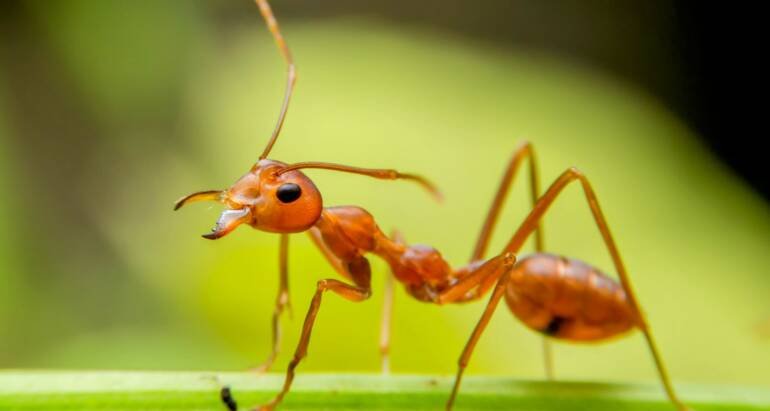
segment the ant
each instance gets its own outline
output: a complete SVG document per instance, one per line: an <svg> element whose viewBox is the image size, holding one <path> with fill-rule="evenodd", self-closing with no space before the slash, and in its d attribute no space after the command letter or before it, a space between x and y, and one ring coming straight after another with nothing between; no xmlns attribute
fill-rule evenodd
<svg viewBox="0 0 770 411"><path fill-rule="evenodd" d="M193 202L211 200L226 206L211 232L202 237L213 240L222 238L244 223L264 232L280 233L280 285L273 318L273 351L260 369L268 370L278 351L280 315L289 304L287 267L289 234L307 232L333 269L348 281L325 279L318 281L293 358L289 363L282 390L259 410L273 410L290 390L297 366L306 355L313 327L325 293L329 291L352 302L366 301L372 294L370 264L364 254L374 254L388 262L395 280L403 284L407 293L418 300L439 305L463 303L480 299L491 290L491 296L460 357L455 382L445 408L450 411L458 393L464 372L476 345L503 296L511 312L528 327L548 338L578 342L591 342L609 339L636 328L643 332L668 399L681 411L688 410L676 395L640 305L632 289L629 277L591 184L585 175L575 167L565 170L541 196L535 154L531 144L525 142L513 154L478 238L469 263L453 270L436 249L425 245L407 245L397 234L388 236L381 231L371 214L357 206L324 207L320 191L300 169L323 169L351 173L387 180L412 180L440 198L436 186L420 176L387 169L372 169L320 162L285 163L267 158L281 131L297 77L293 59L267 0L255 1L288 66L286 91L275 128L267 145L254 166L228 189L197 192L182 198L174 205L176 209ZM616 282L596 268L578 260L543 252L542 218L565 187L574 182L580 182L593 217L611 257L620 280ZM485 259L488 243L509 190L521 165L527 159L529 163L532 209L503 250L493 257ZM382 341L383 365L387 364L387 327L390 321L390 301L388 296L384 312ZM527 239L534 234L536 253L518 260L516 255ZM228 387L219 393L228 409L237 409ZM550 370L549 350L546 342L546 369Z"/></svg>

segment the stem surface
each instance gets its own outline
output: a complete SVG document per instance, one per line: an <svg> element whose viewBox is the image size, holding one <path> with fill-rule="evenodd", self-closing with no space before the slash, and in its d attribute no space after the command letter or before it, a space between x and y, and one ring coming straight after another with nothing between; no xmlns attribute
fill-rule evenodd
<svg viewBox="0 0 770 411"><path fill-rule="evenodd" d="M187 372L83 371L11 371L0 371L0 410L186 410L226 410L219 400L220 385L230 385L241 410L246 410L269 399L282 384L283 374L258 375L246 373ZM521 381L509 378L472 376L464 381L456 406L456 410L511 410L530 411L583 410L587 411L658 410L674 411L674 407L665 398L662 388L656 384L620 384L572 382ZM281 410L442 410L453 381L448 377L414 376L407 375L387 376L368 374L305 374L299 375ZM680 397L694 410L770 410L770 389L759 387L714 386L683 384L676 384Z"/></svg>

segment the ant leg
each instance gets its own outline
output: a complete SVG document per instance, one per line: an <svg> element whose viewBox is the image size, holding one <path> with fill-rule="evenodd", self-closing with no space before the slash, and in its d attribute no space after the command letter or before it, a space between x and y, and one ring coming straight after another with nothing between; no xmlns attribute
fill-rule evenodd
<svg viewBox="0 0 770 411"><path fill-rule="evenodd" d="M552 342L546 337L541 337L544 366L545 374L547 380L551 381L555 380L554 364L552 346Z"/></svg>
<svg viewBox="0 0 770 411"><path fill-rule="evenodd" d="M534 208L539 196L539 175L537 169L537 164L534 150L531 143L525 141L515 150L501 181L494 199L481 230L472 255L470 261L476 261L484 258L492 233L499 218L500 212L516 175L522 162L529 156L530 185L531 201ZM542 228L538 227L535 234L535 248L539 253L543 250Z"/></svg>
<svg viewBox="0 0 770 411"><path fill-rule="evenodd" d="M293 58L281 32L278 24L273 14L270 6L267 0L255 0L256 3L282 55L287 64L287 84L284 98L279 115L277 123L270 139L259 159L263 159L267 157L272 148L275 143L283 125L290 100L292 96L294 85L296 81L296 71Z"/></svg>
<svg viewBox="0 0 770 411"><path fill-rule="evenodd" d="M470 261L483 259L493 232L500 215L501 210L522 162L529 156L530 191L533 208L540 195L538 167L533 146L530 142L525 141L515 150L501 181L480 233ZM544 336L542 342L545 374L548 380L554 380L553 359L551 342ZM535 250L539 253L544 250L544 243L542 230L542 220L535 231Z"/></svg>
<svg viewBox="0 0 770 411"><path fill-rule="evenodd" d="M280 277L279 282L279 289L272 318L272 349L271 353L264 363L257 367L256 371L261 373L269 371L275 360L280 350L280 345L282 338L282 334L280 326L280 318L285 309L291 310L288 279L288 258L289 234L281 234L280 239L279 266Z"/></svg>
<svg viewBox="0 0 770 411"><path fill-rule="evenodd" d="M568 184L574 181L580 181L587 201L595 221L606 246L609 251L620 279L621 284L629 299L631 305L638 317L638 326L644 335L654 360L660 379L669 398L679 410L687 410L686 406L679 400L672 385L660 354L651 332L649 325L643 314L639 303L633 291L629 277L596 196L587 178L577 168L569 168L557 179L540 199L508 243L504 252L517 252L531 233L537 229L539 221L561 192Z"/></svg>
<svg viewBox="0 0 770 411"><path fill-rule="evenodd" d="M323 241L320 231L316 228L311 228L308 233L315 246L319 249L326 260L333 269L339 274L345 278L352 280L351 274L345 268L339 258L336 257L328 248Z"/></svg>
<svg viewBox="0 0 770 411"><path fill-rule="evenodd" d="M381 370L383 375L388 375L390 372L390 340L393 304L394 288L394 278L391 272L386 275L384 289L383 293L384 297L382 312L380 332L380 341L379 345L381 357Z"/></svg>
<svg viewBox="0 0 770 411"><path fill-rule="evenodd" d="M440 292L433 302L440 305L451 303L462 303L472 301L482 297L491 286L487 286L487 284L495 284L504 273L506 264L506 254L501 254L486 261L480 266L473 269L456 283Z"/></svg>
<svg viewBox="0 0 770 411"><path fill-rule="evenodd" d="M386 274L383 295L383 303L381 319L380 334L380 341L379 345L381 358L381 368L382 374L386 375L390 373L390 343L392 316L394 293L394 284L395 280L391 271ZM399 231L393 229L391 237L396 244L405 244L403 236Z"/></svg>
<svg viewBox="0 0 770 411"><path fill-rule="evenodd" d="M340 296L350 301L357 302L363 301L369 298L371 294L371 287L368 285L369 275L367 271L364 280L364 286L355 286L333 279L320 280L317 284L317 288L306 316L301 335L293 359L289 364L282 390L268 403L256 409L264 411L273 410L278 403L280 403L290 388L295 375L295 370L302 359L306 356L314 323L319 310L324 292L331 291ZM366 268L368 271L368 263L366 263ZM362 257L361 260L366 261Z"/></svg>
<svg viewBox="0 0 770 411"><path fill-rule="evenodd" d="M389 374L389 362L390 335L392 312L394 280L393 276L390 272L385 279L383 310L381 319L380 336L381 369L383 374ZM343 266L340 260L327 248L322 239L320 232L316 229L311 229L308 232L313 242L321 252L331 266L340 274L345 278L352 279L350 274ZM393 236L395 242L403 243L403 239L400 233L394 231Z"/></svg>
<svg viewBox="0 0 770 411"><path fill-rule="evenodd" d="M458 370L450 397L446 405L446 410L451 410L455 399L458 392L464 371L468 363L472 353L482 333L488 324L492 315L505 291L510 274L516 259L513 253L507 252L489 261L486 265L492 262L498 262L499 270L495 267L495 272L502 271L496 286L484 311L469 339L464 349L458 362Z"/></svg>

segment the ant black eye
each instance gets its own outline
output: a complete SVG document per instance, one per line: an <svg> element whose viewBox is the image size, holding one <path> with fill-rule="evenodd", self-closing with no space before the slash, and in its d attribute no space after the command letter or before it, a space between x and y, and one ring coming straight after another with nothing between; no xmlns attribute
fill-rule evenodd
<svg viewBox="0 0 770 411"><path fill-rule="evenodd" d="M287 183L282 185L277 189L276 193L277 197L281 202L286 203L290 203L298 199L301 195L301 189L299 185L292 183Z"/></svg>

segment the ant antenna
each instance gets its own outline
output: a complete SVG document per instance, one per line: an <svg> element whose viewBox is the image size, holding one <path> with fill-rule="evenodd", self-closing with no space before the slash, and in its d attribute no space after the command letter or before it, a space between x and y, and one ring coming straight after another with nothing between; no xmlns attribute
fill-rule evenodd
<svg viewBox="0 0 770 411"><path fill-rule="evenodd" d="M288 66L287 71L287 84L284 98L279 115L277 123L270 139L262 154L260 155L259 160L266 159L276 141L283 125L288 107L296 80L296 71L292 55L281 33L277 22L273 14L270 6L266 0L255 0L256 3L268 27L274 38L275 42Z"/></svg>
<svg viewBox="0 0 770 411"><path fill-rule="evenodd" d="M290 171L306 168L324 169L364 175L380 179L389 180L403 179L415 181L425 189L440 203L443 199L443 195L433 183L421 176L413 174L401 173L392 169L372 169L349 166L331 163L317 162L303 162L290 165L277 171L277 176Z"/></svg>

